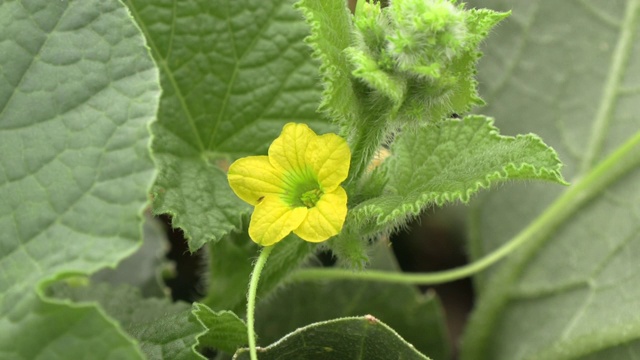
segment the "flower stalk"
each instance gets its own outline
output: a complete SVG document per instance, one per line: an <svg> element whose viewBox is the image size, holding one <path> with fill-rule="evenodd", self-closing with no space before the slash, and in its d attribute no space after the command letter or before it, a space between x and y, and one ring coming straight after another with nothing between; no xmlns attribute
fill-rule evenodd
<svg viewBox="0 0 640 360"><path fill-rule="evenodd" d="M263 248L254 266L254 269L251 276L247 298L247 326L250 354L251 360L257 360L256 338L255 333L255 309L258 285L260 276L263 269L274 246L268 246Z"/></svg>

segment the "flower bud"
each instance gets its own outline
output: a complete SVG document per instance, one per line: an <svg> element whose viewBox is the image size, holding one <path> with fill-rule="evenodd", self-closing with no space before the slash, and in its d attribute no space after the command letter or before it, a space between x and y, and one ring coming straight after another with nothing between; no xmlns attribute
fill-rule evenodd
<svg viewBox="0 0 640 360"><path fill-rule="evenodd" d="M405 71L432 78L439 78L442 71L465 47L465 40L467 36L467 27L465 23L465 13L463 9L446 0L394 0L389 8L389 14L392 30L388 35L387 50L396 61L400 70Z"/></svg>

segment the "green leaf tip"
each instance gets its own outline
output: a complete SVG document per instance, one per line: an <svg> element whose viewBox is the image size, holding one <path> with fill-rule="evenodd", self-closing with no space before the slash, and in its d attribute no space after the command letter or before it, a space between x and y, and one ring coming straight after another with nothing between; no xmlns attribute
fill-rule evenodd
<svg viewBox="0 0 640 360"><path fill-rule="evenodd" d="M493 125L493 119L475 115L459 119L450 119L435 125L424 125L416 127L405 127L392 146L390 158L386 160L380 170L394 175L388 179L385 191L381 196L363 201L352 209L349 221L358 223L366 219L375 219L374 224L363 225L364 232L388 231L406 222L407 218L418 215L428 205L440 206L449 202L460 201L467 204L473 194L498 182L516 179L535 179L567 184L560 172L562 165L555 151L549 147L536 135L502 136Z"/></svg>

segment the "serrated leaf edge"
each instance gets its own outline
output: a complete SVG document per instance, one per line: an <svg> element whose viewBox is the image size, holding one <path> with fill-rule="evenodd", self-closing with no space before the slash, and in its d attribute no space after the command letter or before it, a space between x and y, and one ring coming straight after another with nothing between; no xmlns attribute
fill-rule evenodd
<svg viewBox="0 0 640 360"><path fill-rule="evenodd" d="M326 54L317 46L321 31L321 26L320 22L316 20L312 11L307 8L306 4L308 0L301 0L293 6L303 13L306 22L309 26L312 33L303 40L312 48L312 58L320 62L319 70L322 78L323 90L320 104L318 110L327 114L334 119L341 119L345 117L351 118L357 116L354 108L350 114L344 114L335 109L331 104L334 100L340 77L349 77L351 73L351 69L345 69L344 74L331 62ZM344 10L350 25L351 18L345 3ZM345 64L348 64L344 52L349 45L343 49L339 49L342 56L345 57ZM348 29L344 29L349 35L353 31L352 27ZM352 98L356 98L351 88Z"/></svg>
<svg viewBox="0 0 640 360"><path fill-rule="evenodd" d="M524 163L519 166L513 162L505 164L502 169L485 175L484 179L476 182L473 186L463 191L456 191L439 193L435 192L423 193L420 198L411 204L403 204L402 208L395 208L388 216L383 216L383 212L376 205L363 203L354 208L351 215L362 215L366 217L375 218L376 225L381 226L391 223L402 223L409 217L414 217L418 215L429 205L442 206L447 203L458 201L467 204L471 197L481 190L490 188L493 184L503 181L522 179L537 179L557 182L563 185L570 185L564 179L560 171L563 165L555 151L550 147L538 136L534 134L518 135L514 137L501 135L498 128L494 127L494 118L472 115L462 120L454 119L446 120L458 122L475 119L484 120L489 128L489 135L496 140L514 141L525 138L545 148L547 152L552 152L552 157L556 162L556 167L549 169L544 167L538 168L532 164ZM518 173L524 170L530 170L536 175L530 178L510 177L510 173ZM396 197L403 197L401 194ZM399 219L393 222L394 218Z"/></svg>

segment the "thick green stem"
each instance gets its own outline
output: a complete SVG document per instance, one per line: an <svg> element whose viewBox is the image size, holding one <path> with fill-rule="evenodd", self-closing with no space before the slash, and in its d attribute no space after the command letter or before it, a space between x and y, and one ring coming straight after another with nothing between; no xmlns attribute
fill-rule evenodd
<svg viewBox="0 0 640 360"><path fill-rule="evenodd" d="M366 170L368 166L386 138L388 126L388 121L386 116L378 116L372 116L369 121L362 121L356 129L356 133L350 141L350 146L352 154L350 172L348 181L358 180Z"/></svg>
<svg viewBox="0 0 640 360"><path fill-rule="evenodd" d="M254 327L255 321L255 308L257 291L260 275L274 246L267 246L269 247L264 247L254 266L250 281L247 299L247 329L251 360L257 360L256 340Z"/></svg>
<svg viewBox="0 0 640 360"><path fill-rule="evenodd" d="M356 272L342 269L328 268L320 268L302 269L295 272L289 277L288 281L298 281L344 279L351 279L398 283L429 285L451 281L467 277L485 269L516 250L526 243L537 240L542 234L547 234L568 218L586 202L602 191L603 188L640 164L640 132L638 132L615 152L593 169L583 178L578 181L561 196L544 212L514 238L486 256L470 264L454 269L439 272L410 274L404 273L378 271Z"/></svg>
<svg viewBox="0 0 640 360"><path fill-rule="evenodd" d="M386 138L389 127L390 116L389 109L393 107L393 103L389 100L379 96L372 96L373 90L363 82L356 81L352 83L355 95L359 100L360 105L358 114L354 119L350 119L350 124L342 128L341 135L347 137L352 156L349 175L347 181L349 183L358 180L366 170L378 150Z"/></svg>

